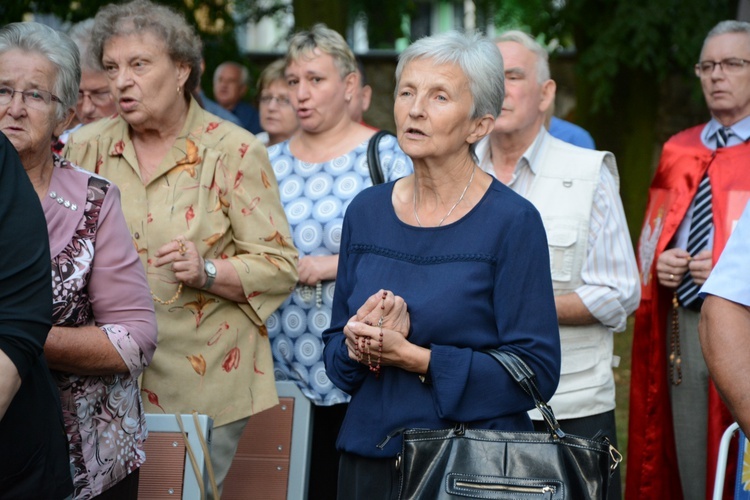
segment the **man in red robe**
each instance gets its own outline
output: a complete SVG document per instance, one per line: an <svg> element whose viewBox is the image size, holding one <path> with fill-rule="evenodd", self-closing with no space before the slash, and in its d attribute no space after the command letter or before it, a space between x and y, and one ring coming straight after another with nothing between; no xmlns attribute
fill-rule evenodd
<svg viewBox="0 0 750 500"><path fill-rule="evenodd" d="M696 71L712 118L708 123L678 133L665 144L657 171L651 185L648 206L639 245L638 255L642 286L642 300L636 315L632 360L628 463L626 493L628 499L688 499L711 498L719 441L724 430L733 420L710 381L700 347L697 329L702 301L696 292L710 274L750 196L750 23L723 20L706 37Z"/></svg>

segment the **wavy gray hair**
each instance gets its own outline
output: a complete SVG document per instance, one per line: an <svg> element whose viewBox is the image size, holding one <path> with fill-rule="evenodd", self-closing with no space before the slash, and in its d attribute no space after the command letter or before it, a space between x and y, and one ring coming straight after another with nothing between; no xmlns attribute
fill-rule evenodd
<svg viewBox="0 0 750 500"><path fill-rule="evenodd" d="M134 0L123 4L110 4L100 9L95 17L95 23L92 33L90 49L101 69L104 44L112 37L125 35L149 33L164 41L169 56L173 61L187 64L190 69L190 74L185 84L185 97L188 101L191 97L189 90L198 87L201 72L202 42L195 30L186 20L184 15L169 7L146 0Z"/></svg>
<svg viewBox="0 0 750 500"><path fill-rule="evenodd" d="M81 72L79 51L75 44L68 35L57 31L45 25L34 22L20 22L6 25L0 29L0 55L15 49L27 52L37 53L47 58L56 69L55 82L50 91L62 101L57 105L56 116L58 122L62 122L66 118L68 110L75 109L77 101Z"/></svg>
<svg viewBox="0 0 750 500"><path fill-rule="evenodd" d="M428 59L437 65L450 64L458 66L467 78L473 100L470 118L474 119L489 114L496 118L500 113L505 92L504 85L504 67L502 57L495 44L480 33L463 33L456 31L450 31L423 38L413 43L400 54L396 71L396 93L404 67L415 60Z"/></svg>

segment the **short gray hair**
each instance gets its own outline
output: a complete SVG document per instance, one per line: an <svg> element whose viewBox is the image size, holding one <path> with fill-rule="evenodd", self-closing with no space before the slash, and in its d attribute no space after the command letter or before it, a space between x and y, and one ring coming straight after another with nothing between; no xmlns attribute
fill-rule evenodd
<svg viewBox="0 0 750 500"><path fill-rule="evenodd" d="M504 84L504 66L501 54L495 45L487 38L479 33L463 33L456 31L450 31L419 39L404 50L399 57L395 75L397 93L400 78L405 67L414 60L430 59L435 65L450 64L458 66L467 78L473 102L470 118L474 119L489 114L496 118L500 114L505 93Z"/></svg>
<svg viewBox="0 0 750 500"><path fill-rule="evenodd" d="M240 83L246 86L249 84L250 78L248 69L243 65L233 61L227 61L220 64L215 70L213 76L213 81L215 82L221 70L226 67L232 67L238 69L240 73Z"/></svg>
<svg viewBox="0 0 750 500"><path fill-rule="evenodd" d="M95 22L94 18L89 18L74 25L68 30L68 34L78 48L80 53L81 66L83 70L101 71L99 65L90 50L90 43L93 29Z"/></svg>
<svg viewBox="0 0 750 500"><path fill-rule="evenodd" d="M547 50L538 42L528 34L519 30L510 30L500 34L494 40L496 44L504 42L514 42L521 45L536 55L537 62L536 69L537 75L536 75L538 83L542 84L551 78L549 63L549 56Z"/></svg>
<svg viewBox="0 0 750 500"><path fill-rule="evenodd" d="M721 21L710 30L705 39L701 51L701 55L703 52L709 39L718 35L736 33L748 35L750 38L750 23L742 21L732 20L724 20L726 21Z"/></svg>
<svg viewBox="0 0 750 500"><path fill-rule="evenodd" d="M67 111L75 108L77 101L81 72L79 52L75 44L68 35L57 31L45 25L34 22L18 22L5 25L0 30L0 55L15 49L27 52L37 53L47 58L56 70L53 87L50 91L59 98L61 102L57 108L56 117L59 123L67 117Z"/></svg>
<svg viewBox="0 0 750 500"><path fill-rule="evenodd" d="M151 33L165 43L168 54L172 61L187 64L191 71L185 84L185 99L190 100L190 89L198 88L201 70L202 43L194 28L186 20L183 14L169 7L154 3L149 0L134 0L123 4L109 4L99 10L95 17L95 23L92 33L91 50L101 69L104 44L112 37L135 34Z"/></svg>
<svg viewBox="0 0 750 500"><path fill-rule="evenodd" d="M312 56L316 48L332 57L342 79L357 70L357 65L355 57L350 47L342 36L322 23L318 23L309 30L295 33L289 42L286 60L288 65L302 57L308 58Z"/></svg>

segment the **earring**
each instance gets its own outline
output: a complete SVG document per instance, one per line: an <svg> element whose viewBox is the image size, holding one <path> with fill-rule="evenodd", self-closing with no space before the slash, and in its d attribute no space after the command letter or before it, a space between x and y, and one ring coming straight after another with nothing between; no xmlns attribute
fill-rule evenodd
<svg viewBox="0 0 750 500"><path fill-rule="evenodd" d="M180 94L181 92L181 88L179 85L177 88L177 93Z"/></svg>
<svg viewBox="0 0 750 500"><path fill-rule="evenodd" d="M351 100L351 95L347 95L345 98L345 100L348 104Z"/></svg>

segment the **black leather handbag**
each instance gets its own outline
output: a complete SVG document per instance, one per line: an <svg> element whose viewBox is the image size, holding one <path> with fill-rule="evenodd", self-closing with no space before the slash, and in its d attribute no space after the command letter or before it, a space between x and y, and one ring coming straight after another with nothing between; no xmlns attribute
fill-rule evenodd
<svg viewBox="0 0 750 500"><path fill-rule="evenodd" d="M370 139L368 144L367 155L368 163L372 184L376 185L384 183L385 181L380 163L378 145L382 137L388 135L393 136L395 135L386 130L378 130Z"/></svg>
<svg viewBox="0 0 750 500"><path fill-rule="evenodd" d="M461 498L579 500L606 499L610 478L622 458L606 437L591 439L565 434L561 429L549 406L542 399L534 381L535 375L525 362L512 353L497 350L485 351L502 364L527 393L533 397L546 422L549 432L512 432L471 429L463 424L444 430L430 430L410 429L404 432L402 453L399 458L401 481L399 499L441 500Z"/></svg>

